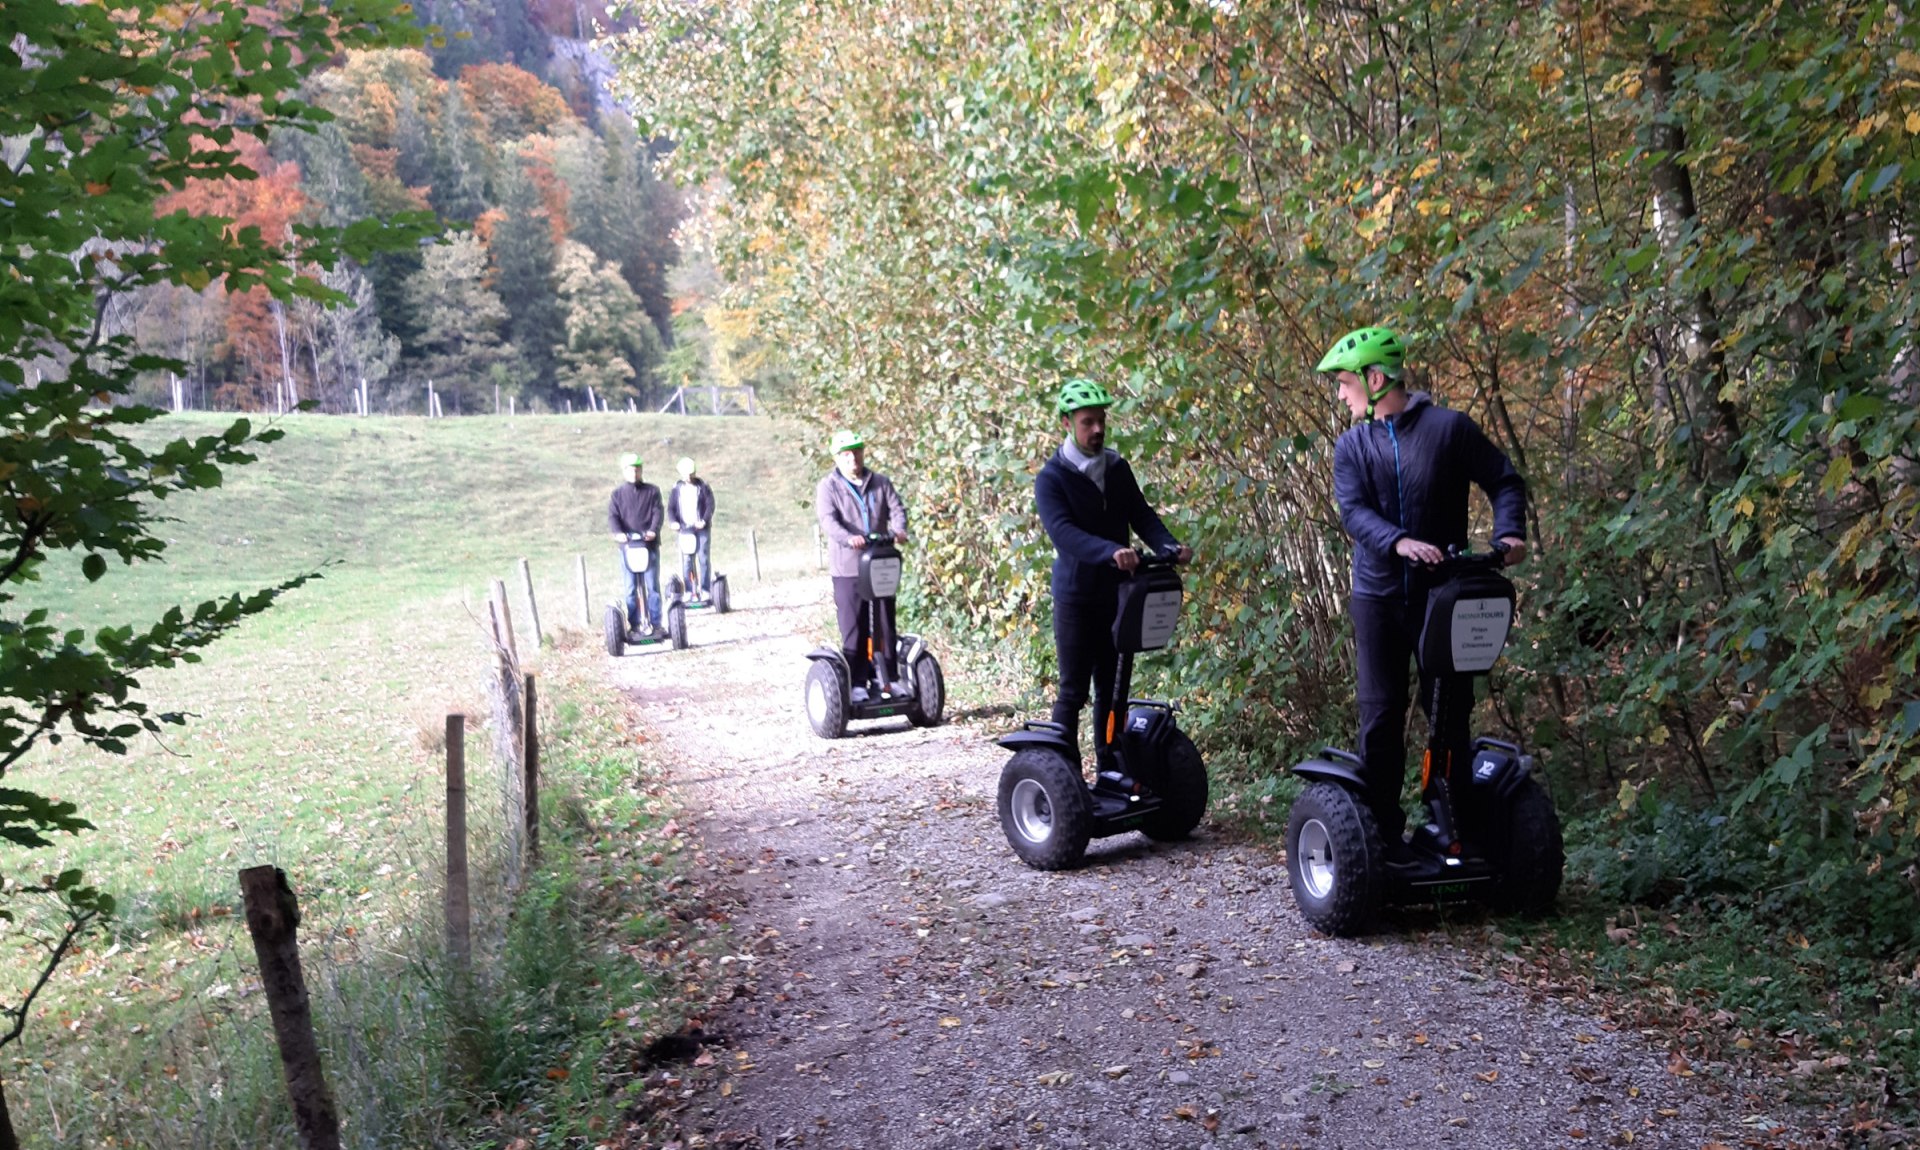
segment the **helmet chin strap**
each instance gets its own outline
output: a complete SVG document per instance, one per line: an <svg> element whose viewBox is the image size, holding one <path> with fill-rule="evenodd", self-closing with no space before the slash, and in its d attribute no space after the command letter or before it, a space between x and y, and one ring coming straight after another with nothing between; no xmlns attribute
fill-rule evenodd
<svg viewBox="0 0 1920 1150"><path fill-rule="evenodd" d="M1378 390L1368 389L1368 401L1366 411L1366 420L1370 422L1375 419L1375 406L1398 386L1398 382L1387 376L1382 372L1381 377L1385 382L1385 386ZM1363 370L1361 378L1366 379L1367 373Z"/></svg>

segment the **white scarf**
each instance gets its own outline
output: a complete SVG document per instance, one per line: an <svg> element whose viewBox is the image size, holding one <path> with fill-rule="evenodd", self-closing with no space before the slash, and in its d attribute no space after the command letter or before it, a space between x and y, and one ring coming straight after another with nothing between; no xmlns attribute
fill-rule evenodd
<svg viewBox="0 0 1920 1150"><path fill-rule="evenodd" d="M1104 449L1091 457L1082 451L1070 435L1063 444L1062 453L1066 460L1087 477L1104 493L1104 483L1108 459L1108 454Z"/></svg>

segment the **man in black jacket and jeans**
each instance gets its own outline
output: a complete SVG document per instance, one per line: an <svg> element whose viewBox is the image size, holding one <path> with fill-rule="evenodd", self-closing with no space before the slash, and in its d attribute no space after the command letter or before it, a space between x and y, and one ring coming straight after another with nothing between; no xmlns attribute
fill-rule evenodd
<svg viewBox="0 0 1920 1150"><path fill-rule="evenodd" d="M609 500L608 529L618 548L629 642L639 642L644 636L657 639L665 635L660 608L658 539L663 519L661 495L657 486L642 481L642 462L637 454L627 453L620 458L620 466L627 480L615 488ZM644 544L650 556L646 572L636 575L626 561L625 548L630 543ZM639 591L644 586L648 616L652 630L645 636L639 631Z"/></svg>
<svg viewBox="0 0 1920 1150"><path fill-rule="evenodd" d="M1178 543L1146 500L1127 462L1104 444L1107 410L1114 398L1096 382L1076 378L1063 385L1055 404L1066 440L1035 477L1035 497L1040 518L1057 551L1051 575L1059 688L1051 719L1063 725L1077 747L1080 712L1087 702L1089 678L1093 684L1096 770L1111 769L1111 753L1102 736L1115 701L1110 697L1118 661L1111 637L1122 573L1136 569L1140 557L1130 544L1130 528L1158 553L1177 551L1182 562L1191 559L1192 550Z"/></svg>
<svg viewBox="0 0 1920 1150"><path fill-rule="evenodd" d="M1361 756L1368 800L1391 863L1412 858L1403 838L1406 816L1400 800L1406 769L1405 727L1409 693L1409 661L1413 658L1433 581L1427 568L1444 560L1447 547L1468 547L1469 485L1479 486L1493 503L1493 536L1507 547L1506 564L1515 565L1525 557L1526 486L1505 455L1466 414L1434 406L1427 392L1407 392L1400 382L1405 363L1405 344L1389 329L1369 326L1338 339L1315 370L1337 382L1339 398L1361 422L1344 433L1334 447L1335 492L1345 530L1353 541L1351 615L1355 637ZM1459 708L1454 727L1439 734L1463 755L1470 741L1469 711ZM1431 696L1432 678L1422 673L1420 701L1424 710Z"/></svg>

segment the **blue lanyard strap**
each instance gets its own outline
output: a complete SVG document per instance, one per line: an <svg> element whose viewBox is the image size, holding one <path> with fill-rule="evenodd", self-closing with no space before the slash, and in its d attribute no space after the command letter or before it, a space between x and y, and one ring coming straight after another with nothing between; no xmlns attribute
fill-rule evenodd
<svg viewBox="0 0 1920 1150"><path fill-rule="evenodd" d="M862 533L866 534L872 530L871 508L869 499L860 486L856 486L853 481L842 474L840 478L854 496L861 509L862 517Z"/></svg>

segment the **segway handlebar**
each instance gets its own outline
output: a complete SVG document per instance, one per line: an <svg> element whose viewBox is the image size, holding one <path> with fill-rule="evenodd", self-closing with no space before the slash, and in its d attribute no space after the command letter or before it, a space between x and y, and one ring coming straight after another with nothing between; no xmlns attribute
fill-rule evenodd
<svg viewBox="0 0 1920 1150"><path fill-rule="evenodd" d="M1139 557L1138 570L1162 568L1170 568L1181 562L1177 548L1163 553L1158 553L1146 548L1135 548L1135 553Z"/></svg>
<svg viewBox="0 0 1920 1150"><path fill-rule="evenodd" d="M868 532L865 536L866 542L871 545L875 545L883 543L898 545L892 533L888 531L880 531L876 532Z"/></svg>
<svg viewBox="0 0 1920 1150"><path fill-rule="evenodd" d="M1510 548L1503 542L1496 541L1491 544L1491 550L1477 553L1457 545L1451 545L1447 550L1447 557L1440 563L1425 569L1442 574L1450 574L1477 569L1502 570L1506 565L1506 556Z"/></svg>

